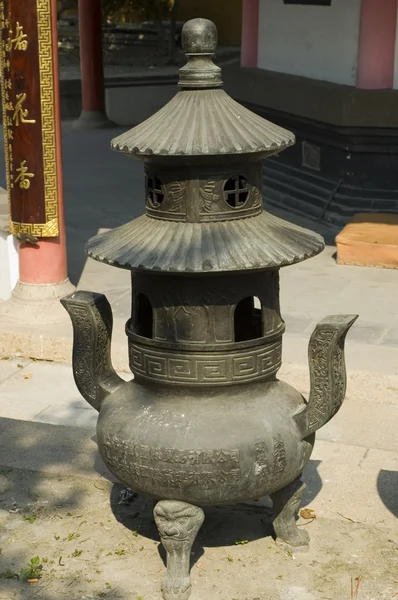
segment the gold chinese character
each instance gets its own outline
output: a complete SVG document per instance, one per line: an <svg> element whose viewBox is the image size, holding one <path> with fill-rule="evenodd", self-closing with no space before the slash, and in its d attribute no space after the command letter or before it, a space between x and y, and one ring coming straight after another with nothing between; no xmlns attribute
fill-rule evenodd
<svg viewBox="0 0 398 600"><path fill-rule="evenodd" d="M19 126L20 122L23 123L36 123L36 120L28 120L27 118L28 114L28 110L22 108L22 105L25 100L27 96L26 93L21 93L16 96L17 101L15 105L13 116L13 120L15 121L15 126Z"/></svg>
<svg viewBox="0 0 398 600"><path fill-rule="evenodd" d="M9 38L6 44L6 50L8 51L15 50L19 50L26 51L28 44L27 35L23 31L23 27L17 21L16 26L16 31L14 39L12 37L12 30L10 30Z"/></svg>
<svg viewBox="0 0 398 600"><path fill-rule="evenodd" d="M10 79L5 79L4 82L5 88L8 89L12 89L12 83Z"/></svg>
<svg viewBox="0 0 398 600"><path fill-rule="evenodd" d="M12 130L8 129L7 128L7 133L8 139L15 139L13 138L13 134Z"/></svg>
<svg viewBox="0 0 398 600"><path fill-rule="evenodd" d="M29 179L34 177L34 174L28 172L28 167L26 167L26 159L21 162L20 168L16 169L17 173L19 173L18 177L14 180L16 184L19 180L19 187L26 190L30 188L31 183Z"/></svg>
<svg viewBox="0 0 398 600"><path fill-rule="evenodd" d="M10 64L11 64L9 60L8 59L5 63L5 67L8 69L10 68Z"/></svg>
<svg viewBox="0 0 398 600"><path fill-rule="evenodd" d="M11 102L6 102L4 105L4 109L7 111L11 111L13 110L13 106Z"/></svg>
<svg viewBox="0 0 398 600"><path fill-rule="evenodd" d="M5 19L5 25L8 29L10 24L10 23L8 19Z"/></svg>

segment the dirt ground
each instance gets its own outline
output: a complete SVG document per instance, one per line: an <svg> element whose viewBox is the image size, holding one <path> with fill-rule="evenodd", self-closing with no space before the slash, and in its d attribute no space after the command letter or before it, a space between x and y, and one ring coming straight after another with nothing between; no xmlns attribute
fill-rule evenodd
<svg viewBox="0 0 398 600"><path fill-rule="evenodd" d="M64 598L71 600L160 600L160 582L164 572L164 553L151 515L152 500L139 496L125 504L119 504L122 485L106 480L51 478L33 472L3 469L0 475L0 600L56 600ZM299 525L306 527L311 537L310 552L295 556L278 547L271 535L269 503L263 501L260 505L239 505L232 507L216 507L206 510L206 518L192 552L192 600L386 600L398 596L398 525L393 531L375 516L373 524L358 522L342 514L320 510L313 521L300 518ZM40 559L40 577L36 583L28 583L12 576L28 566L29 561L36 556ZM350 514L352 507L347 499L346 513Z"/></svg>

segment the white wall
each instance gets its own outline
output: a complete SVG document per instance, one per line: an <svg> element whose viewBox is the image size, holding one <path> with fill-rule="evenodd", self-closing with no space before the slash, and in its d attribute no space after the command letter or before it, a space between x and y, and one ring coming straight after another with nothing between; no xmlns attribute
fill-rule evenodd
<svg viewBox="0 0 398 600"><path fill-rule="evenodd" d="M284 5L283 0L260 0L259 34L258 67L268 70L320 79L336 83L355 85L356 78L361 0L332 0L331 6Z"/></svg>
<svg viewBox="0 0 398 600"><path fill-rule="evenodd" d="M8 300L18 280L19 274L18 251L16 238L12 235L0 230L0 300Z"/></svg>
<svg viewBox="0 0 398 600"><path fill-rule="evenodd" d="M7 191L0 187L0 301L9 299L18 279L19 275L18 250L17 241L15 237L9 233L8 210L8 198Z"/></svg>

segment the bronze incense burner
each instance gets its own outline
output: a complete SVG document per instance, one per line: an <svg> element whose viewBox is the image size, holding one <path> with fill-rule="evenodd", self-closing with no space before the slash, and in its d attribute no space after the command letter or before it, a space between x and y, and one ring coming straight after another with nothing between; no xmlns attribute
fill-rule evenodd
<svg viewBox="0 0 398 600"><path fill-rule="evenodd" d="M182 35L188 62L180 71L180 92L153 117L112 141L112 149L144 161L146 176L146 214L125 225L90 239L86 248L89 257L132 272L132 315L126 326L133 380L125 383L113 370L110 359L112 312L104 295L79 291L61 300L72 318L74 330L73 366L76 383L83 397L99 411L97 431L99 451L109 469L125 484L158 500L153 513L167 556L167 574L162 589L165 600L189 598L191 586L189 571L190 550L204 518L201 505L236 503L269 495L273 502L273 524L277 539L297 549L308 547L308 532L296 527L295 516L304 487L300 477L312 451L316 432L339 410L345 395L344 341L356 315L329 316L318 324L309 343L311 386L309 400L276 377L281 364L282 337L285 327L279 308L279 269L319 254L325 245L319 235L268 214L262 207L262 160L295 143L293 134L265 120L238 104L222 90L221 71L212 61L218 35L213 22L198 18L185 24Z"/></svg>

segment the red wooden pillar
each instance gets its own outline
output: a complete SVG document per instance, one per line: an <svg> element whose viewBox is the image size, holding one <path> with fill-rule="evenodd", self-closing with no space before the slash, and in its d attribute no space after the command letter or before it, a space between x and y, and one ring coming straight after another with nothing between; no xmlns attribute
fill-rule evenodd
<svg viewBox="0 0 398 600"><path fill-rule="evenodd" d="M40 238L36 244L24 243L19 243L19 278L21 282L33 284L58 284L67 280L66 240L65 233L62 157L59 89L59 74L57 46L57 33L56 0L51 0L52 9L51 14L53 56L52 54L53 70L54 112L54 128L57 187L58 219L58 237Z"/></svg>
<svg viewBox="0 0 398 600"><path fill-rule="evenodd" d="M106 118L104 88L103 59L102 36L102 13L100 0L79 0L78 6L79 22L80 55L82 96L82 111L78 120L74 122L74 127L80 129L90 129L108 127L114 125Z"/></svg>
<svg viewBox="0 0 398 600"><path fill-rule="evenodd" d="M241 59L241 66L246 67L257 67L258 53L258 41L259 19L259 0L243 0L242 25L242 36Z"/></svg>
<svg viewBox="0 0 398 600"><path fill-rule="evenodd" d="M367 89L387 89L393 87L397 20L397 0L362 0L361 10L357 70L357 87Z"/></svg>
<svg viewBox="0 0 398 600"><path fill-rule="evenodd" d="M57 33L56 0L0 0L1 32L2 97L7 183L10 211L10 229L19 242L19 280L11 298L2 307L2 314L20 321L28 321L32 324L49 323L65 319L60 308L59 298L74 290L67 276L66 248L63 203L63 190Z"/></svg>

